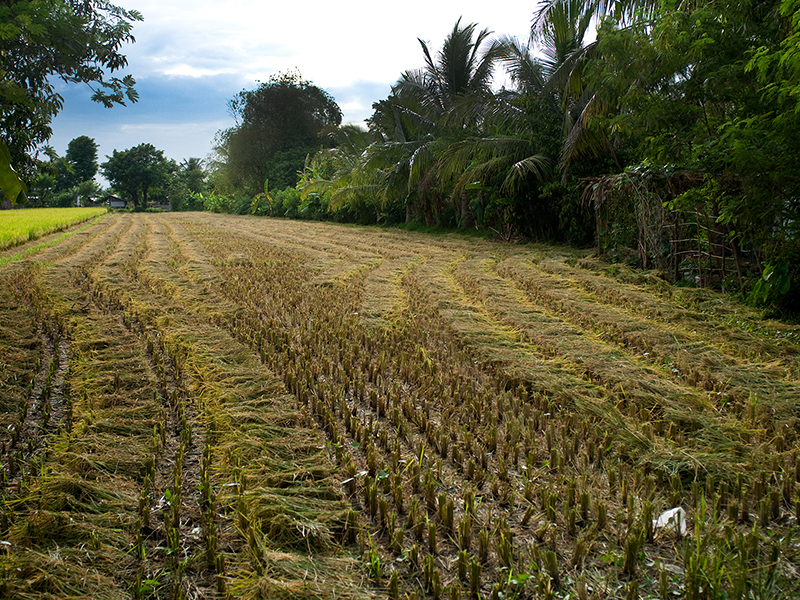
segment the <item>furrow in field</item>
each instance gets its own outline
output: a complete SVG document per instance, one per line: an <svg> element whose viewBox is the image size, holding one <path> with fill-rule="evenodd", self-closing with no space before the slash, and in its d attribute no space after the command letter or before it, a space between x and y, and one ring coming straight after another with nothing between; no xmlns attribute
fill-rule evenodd
<svg viewBox="0 0 800 600"><path fill-rule="evenodd" d="M785 375L797 379L800 367L800 349L789 339L793 328L784 324L763 322L755 313L739 305L734 308L728 297L703 289L676 288L652 276L639 276L647 284L636 287L616 281L612 278L594 273L588 268L572 267L561 261L543 260L536 267L543 272L569 282L570 286L581 292L580 296L595 304L608 305L669 328L673 333L675 342L702 336L702 340L722 355L758 363L766 354L772 364L776 356L788 371ZM748 331L743 327L754 320L759 322L757 331ZM592 261L582 260L579 265L593 265ZM783 329L783 339L777 332Z"/></svg>
<svg viewBox="0 0 800 600"><path fill-rule="evenodd" d="M200 500L202 447L197 441L203 437L204 427L193 404L188 400L178 366L163 346L159 336L136 309L131 290L142 284L139 275L140 264L150 259L158 249L151 246L151 233L143 219L137 219L122 246L94 270L84 272L83 287L93 292L105 310L117 317L137 340L143 359L158 381L158 393L154 394L154 400L159 403L158 420L152 432L154 455L140 501L140 512L142 516L140 550L148 565L148 576L166 570L173 594L196 593L206 597L214 589L215 573L204 568L205 562L196 558L203 555ZM120 379L115 374L115 384Z"/></svg>
<svg viewBox="0 0 800 600"><path fill-rule="evenodd" d="M30 271L21 270L13 273L6 271L0 273L0 357L0 441L2 469L2 484L4 488L26 463L27 444L21 437L25 429L32 396L37 397L34 388L40 380L40 389L44 384L45 372L50 363L52 351L44 345L45 337L40 327L34 311L25 300L18 290L29 283L33 276Z"/></svg>
<svg viewBox="0 0 800 600"><path fill-rule="evenodd" d="M693 388L680 385L662 371L655 370L646 362L620 348L606 343L569 322L564 322L545 308L532 305L525 294L492 271L490 261L463 261L455 270L455 275L468 295L481 303L485 311L496 316L511 330L519 332L541 351L561 357L571 365L575 374L608 390L609 402L605 407L596 406L585 399L578 399L577 406L583 410L594 410L598 416L607 420L610 433L620 426L624 413L642 422L642 430L650 439L637 438L631 441L645 444L644 451L636 453L639 459L671 472L688 459L699 469L722 476L742 471L752 459L739 430L719 417L716 407ZM711 464L705 462L709 440L736 449L734 461L724 465L715 458ZM690 419L694 425L689 433L683 430ZM553 393L566 383L563 379L553 387ZM627 445L622 443L618 451Z"/></svg>
<svg viewBox="0 0 800 600"><path fill-rule="evenodd" d="M423 259L417 257L410 256L385 260L374 269L368 273L364 283L363 301L358 312L360 317L367 327L387 327L403 312L406 307L401 289L401 282L404 275Z"/></svg>
<svg viewBox="0 0 800 600"><path fill-rule="evenodd" d="M457 586L453 564L446 559L459 549L451 540L461 522L470 524L463 535L480 537L517 532L521 549L530 535L524 528L532 516L514 513L514 497L523 487L531 501L538 486L524 485L522 458L532 473L539 473L543 463L531 449L545 439L545 432L527 433L524 450L519 445L520 422L504 423L523 411L523 401L494 388L496 374L482 372L465 352L458 339L438 330L447 321L426 300L427 281L420 285L411 272L403 285L409 307L408 322L401 333L367 343L340 302L356 292L307 286L307 278L291 274L291 261L277 265L267 246L248 249L254 258L249 270L241 261L218 265L227 299L242 297L251 311L238 310L234 328L244 338L259 346L262 356L283 373L288 386L305 402L333 444L355 508L363 512L378 530L373 536L390 553L417 553L420 562L436 541L436 549L429 555L442 583ZM218 234L207 240L216 256L237 247L237 242ZM504 505L503 516L472 506L475 495ZM499 559L486 545L487 581L491 581ZM475 431L465 423L477 411L486 425ZM258 327L263 322L288 330L285 337ZM295 303L291 319L280 307L288 299L303 299ZM482 554L483 545L465 540L459 543ZM342 316L332 318L320 309L338 307ZM408 466L403 477L392 476L396 464ZM259 267L267 269L260 278L251 272ZM404 575L414 581L414 570Z"/></svg>
<svg viewBox="0 0 800 600"><path fill-rule="evenodd" d="M60 336L54 328L40 327L43 347L42 365L34 380L25 411L20 415L21 423L17 425L12 436L16 441L12 446L23 449L23 460L30 461L36 455L41 455L48 443L47 437L61 427L68 427L67 412L64 396L65 379L69 366L69 342Z"/></svg>
<svg viewBox="0 0 800 600"><path fill-rule="evenodd" d="M618 398L617 403L624 408L627 401L634 401L639 408L648 413L648 420L663 419L666 406L676 401L695 409L702 409L707 406L706 396L679 384L664 372L653 369L650 364L639 356L600 340L593 333L560 318L546 307L532 304L526 295L492 270L492 261L486 260L461 261L454 271L454 275L467 295L481 305L483 310L498 317L506 326L534 344L542 353L560 356L569 361L584 378L605 387Z"/></svg>
<svg viewBox="0 0 800 600"><path fill-rule="evenodd" d="M237 222L241 230L254 239L294 252L299 251L317 259L326 257L358 260L375 255L370 248L365 251L348 243L352 238L348 233L348 227L332 227L325 223L306 223L277 220L245 219ZM312 261L311 269L316 266Z"/></svg>
<svg viewBox="0 0 800 600"><path fill-rule="evenodd" d="M140 291L134 294L138 306L147 307L145 290L160 296L161 307L170 314L168 329L160 329L165 344L183 348L189 385L211 425L208 435L214 438L217 461L214 470L222 516L220 540L230 539L228 577L230 589L280 589L274 586L297 585L308 578L301 573L310 567L327 570L338 564L336 591L344 597L358 596L352 582L353 565L329 550L331 527L341 527L341 498L335 492L311 432L302 427L302 416L297 413L272 375L261 367L256 359L214 323L224 302L214 301L202 286L209 283L201 274L204 269L193 269L189 279L174 259L190 257L197 263L203 263L179 224L164 225L165 219L152 219L152 257L159 256L162 260L145 260L139 272ZM276 580L272 568L286 569L287 581L280 583ZM213 301L208 304L198 300L199 295ZM315 506L319 521L310 517Z"/></svg>
<svg viewBox="0 0 800 600"><path fill-rule="evenodd" d="M314 356L308 353L308 346L298 345L294 349L283 347L290 352L300 354L295 360L297 371L290 367L289 373L285 375L289 381L289 385L308 401L307 395L310 391L315 397L311 399L311 412L319 418L323 428L334 441L344 439L359 440L367 442L367 435L383 439L384 434L379 432L387 432L393 427L383 423L386 419L381 417L381 411L377 406L377 398L373 401L374 407L370 407L364 397L366 384L362 383L356 386L360 391L360 400L355 397L357 392L353 391L354 397L342 397L336 402L335 386L342 383L341 374L337 377L339 371L335 365L331 364L325 365L314 364L315 360ZM358 451L352 453L346 452L347 458L338 450L341 446L337 443L337 454L344 463L345 472L351 474L351 483L355 483L354 477L362 470L372 473L373 477L377 475L378 456L382 456L380 462L384 461L384 449L378 450L368 443L365 455ZM329 411L331 405L337 405L340 411L346 410L353 418L347 421L347 426L343 428L335 424ZM304 369L312 369L319 374L307 380L306 384L312 386L311 390L306 391L293 385L295 376L302 376ZM377 496L367 490L373 489L370 484L361 491L369 495L371 500L364 500L377 518L379 510ZM305 303L294 309L303 312L310 309L315 313L314 307L331 306L321 298L319 300ZM268 264L272 264L274 257L269 255L269 248L253 249L254 256L258 256ZM267 276L262 279L264 283L273 282L277 285L286 286L287 264L280 266L279 272L285 277L283 282ZM402 443L402 459L400 457L401 447L395 448L396 460L408 460L413 456L413 452L408 452L408 446ZM269 298L275 296L275 291L259 290L259 292L248 296L250 298ZM305 339L307 343L313 343L308 337L313 332L300 326L298 333L301 341ZM245 274L241 270L241 265L237 264L230 269L235 270L235 275L231 274L234 281L240 281ZM325 289L321 290L316 286L311 286L306 292L316 295L327 295ZM334 343L341 353L345 348L350 349L349 344ZM240 317L237 321L237 327L241 329L243 324L240 311ZM321 368L327 373L324 380L318 379L321 375ZM394 489L404 489L399 481L394 484ZM214 244L221 243L220 236L215 236ZM327 325L321 322L319 327L327 331ZM253 309L267 308L254 303ZM344 362L349 364L352 357L344 357ZM356 505L360 507L357 496L352 498ZM274 316L278 319L282 316L280 311ZM284 357L284 369L288 362ZM316 317L310 316L310 321L314 321ZM305 281L302 276L296 281ZM384 521L388 518L384 511ZM272 360L276 357L270 353ZM357 494L354 487L352 493ZM253 317L256 323L258 317ZM290 339L296 337L291 334ZM386 527L385 521L382 527ZM368 414L372 416L367 419ZM304 320L297 323L308 321Z"/></svg>
<svg viewBox="0 0 800 600"><path fill-rule="evenodd" d="M119 240L111 236L109 246L91 249L75 248L73 254L59 263L33 271L36 275L27 281L23 293L46 322L51 322L69 344L52 345L52 355L65 365L65 351L69 356L69 371L64 375L63 395L69 398L72 415L72 429L55 433L37 471L29 475L13 503L12 522L4 535L12 544L5 562L9 576L3 579L4 590L13 597L62 595L113 598L129 597L143 571L131 550L137 546L137 499L148 464L154 421L154 382L137 349L136 342L120 321L93 303L92 294L80 285L80 272L98 265L103 254L112 253ZM58 394L60 370L54 370L53 393ZM55 546L56 553L38 550Z"/></svg>
<svg viewBox="0 0 800 600"><path fill-rule="evenodd" d="M138 579L145 594L157 597L376 597L456 598L548 595L627 597L637 580L646 594L689 595L697 547L728 566L731 579L769 568L787 590L797 551L784 533L794 523L800 463L792 434L764 439L756 407L720 413L705 403L705 394L579 320L569 311L593 299L573 278L544 273L542 263L581 255L544 247L515 247L452 236L429 237L400 231L367 231L333 225L186 213L124 215L124 229L108 237L103 252L80 251L81 260L52 265L46 292L33 295L71 340L69 380L75 390L76 436L70 437L67 456L59 437L45 463L80 466L82 490L90 476L117 482L117 494L102 506L120 522L114 535L107 520L78 514L96 535L85 544L111 597L120 597ZM692 532L686 541L652 531L653 518L672 505L686 508ZM33 556L34 547L20 542L27 508L43 509L29 500L14 507L12 567ZM534 297L520 281L532 277L560 302ZM107 564L119 547L132 550L116 577ZM97 436L130 428L130 448L114 448L114 438ZM119 395L131 384L127 372L146 383L145 390ZM180 403L193 440L178 425ZM117 354L121 361L117 379L107 369ZM107 456L120 459L114 473L107 472ZM33 564L63 573L40 556ZM34 330L32 353L45 351ZM163 490L180 491L181 498L169 500ZM619 318L642 319L626 309ZM100 458L89 464L91 446ZM738 466L753 456L752 469ZM99 330L111 337L98 343Z"/></svg>
<svg viewBox="0 0 800 600"><path fill-rule="evenodd" d="M603 265L595 259L585 258L571 266L562 261L545 260L538 263L539 268L549 273L569 278L572 283L587 292L595 302L621 307L638 315L665 323L684 332L690 332L700 329L704 337L726 355L758 362L766 356L770 362L777 360L792 372L792 377L796 379L800 370L800 331L784 322L764 320L755 310L742 305L729 296L704 289L674 287L653 275L640 273L616 265Z"/></svg>
<svg viewBox="0 0 800 600"><path fill-rule="evenodd" d="M413 265L419 263L428 249L426 242L411 240L406 237L389 234L381 235L377 242L372 236L364 236L362 230L351 228L330 228L323 225L317 228L290 226L285 229L276 226L257 232L264 240L283 249L295 247L323 249L333 255L341 257L331 266L318 273L313 279L314 283L329 283L343 276L349 276L361 270L367 269L364 299L359 313L367 325L387 326L402 307L401 300L400 279ZM316 262L309 268L319 268L322 262ZM286 240L291 240L295 246L288 246ZM250 226L254 228L259 224L255 223Z"/></svg>
<svg viewBox="0 0 800 600"><path fill-rule="evenodd" d="M786 371L772 364L755 363L726 356L695 332L683 333L669 325L637 317L621 309L592 302L591 297L571 287L568 280L539 271L529 264L509 262L500 266L498 273L512 281L533 299L555 312L562 318L601 336L610 343L617 344L636 352L655 364L655 358L672 373L680 384L707 390L709 399L725 412L731 410L738 414L743 414L754 397L769 402L769 406L758 407L759 416L767 435L773 436L786 430L796 430L797 420L796 409L800 391L800 385L786 378Z"/></svg>
<svg viewBox="0 0 800 600"><path fill-rule="evenodd" d="M39 283L55 270L50 261L58 259L50 254L56 250L48 248L36 256L35 264L28 259L7 265L4 270L9 279L15 281L15 287L18 291L17 302L34 304L36 313L29 313L30 325L37 322L43 351L38 361L40 366L37 373L31 378L27 399L20 402L16 411L19 420L10 429L10 445L16 449L14 454L9 454L4 464L11 477L23 472L27 463L37 460L41 463L46 455L52 434L70 426L68 378L70 346L64 322L49 316L47 292ZM101 220L86 232L83 227L64 244L71 251L70 258L74 262L86 249L87 241L107 230ZM87 306L76 300L70 308L85 311Z"/></svg>
<svg viewBox="0 0 800 600"><path fill-rule="evenodd" d="M415 271L444 320L473 351L481 361L493 366L501 379L524 381L533 392L548 394L552 393L568 402L577 396L600 397L605 395L597 385L580 377L580 369L566 360L538 347L517 329L507 327L494 316L485 311L480 304L467 299L452 275L458 264L464 260L463 255L444 255L435 260L427 262Z"/></svg>

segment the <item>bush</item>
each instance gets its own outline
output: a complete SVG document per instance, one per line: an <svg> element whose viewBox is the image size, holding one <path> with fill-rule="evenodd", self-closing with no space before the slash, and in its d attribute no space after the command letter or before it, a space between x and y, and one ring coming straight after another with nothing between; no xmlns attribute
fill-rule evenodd
<svg viewBox="0 0 800 600"><path fill-rule="evenodd" d="M292 187L288 187L283 190L273 193L273 216L282 216L290 218L298 218L301 195L299 191Z"/></svg>

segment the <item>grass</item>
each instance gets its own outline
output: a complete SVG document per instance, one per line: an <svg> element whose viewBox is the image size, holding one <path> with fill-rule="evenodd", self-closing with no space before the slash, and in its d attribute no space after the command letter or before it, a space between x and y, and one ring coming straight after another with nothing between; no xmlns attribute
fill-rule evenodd
<svg viewBox="0 0 800 600"><path fill-rule="evenodd" d="M92 218L107 212L105 208L97 207L95 208L46 208L13 210L0 212L0 250L38 239L53 232L61 231L75 224L92 219Z"/></svg>
<svg viewBox="0 0 800 600"><path fill-rule="evenodd" d="M797 596L800 445L797 434L799 332L714 293L673 288L655 276L608 268L583 252L555 247L499 244L468 237L194 213L190 214L117 214L0 268L4 398L2 539L9 541L0 582L8 596L276 598L449 598L578 597L788 598ZM653 519L675 505L688 515L688 535L653 530Z"/></svg>

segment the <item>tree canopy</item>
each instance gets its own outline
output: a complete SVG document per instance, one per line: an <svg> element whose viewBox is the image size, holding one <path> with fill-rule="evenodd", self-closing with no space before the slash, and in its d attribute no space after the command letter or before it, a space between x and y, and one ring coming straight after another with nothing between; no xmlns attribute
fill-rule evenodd
<svg viewBox="0 0 800 600"><path fill-rule="evenodd" d="M73 139L69 142L66 154L66 159L72 169L75 181L79 183L85 181L92 180L98 171L98 156L97 152L98 146L94 139L84 135Z"/></svg>
<svg viewBox="0 0 800 600"><path fill-rule="evenodd" d="M103 175L112 185L116 190L133 202L135 207L147 208L148 203L148 195L151 189L168 182L168 174L176 167L164 156L163 151L156 149L152 144L144 143L127 150L121 151L114 150L112 155L100 167Z"/></svg>
<svg viewBox="0 0 800 600"><path fill-rule="evenodd" d="M254 90L243 90L229 101L229 108L236 121L236 126L218 133L215 148L217 155L217 183L232 189L255 194L262 190L268 178L272 186L282 188L296 183L297 174L302 168L307 154L318 150L321 142L318 135L325 127L341 123L342 113L335 101L328 93L302 78L298 73L283 73L273 76Z"/></svg>
<svg viewBox="0 0 800 600"><path fill-rule="evenodd" d="M133 42L132 25L143 18L136 10L127 10L103 0L29 0L0 2L0 137L0 187L12 201L24 198L21 181L33 176L35 164L30 154L40 144L50 138L51 132L50 123L63 106L63 98L55 91L54 80L58 79L70 83L85 83L93 89L92 99L107 106L136 101L135 80L129 75L113 75L127 66L127 59L121 52L122 44Z"/></svg>

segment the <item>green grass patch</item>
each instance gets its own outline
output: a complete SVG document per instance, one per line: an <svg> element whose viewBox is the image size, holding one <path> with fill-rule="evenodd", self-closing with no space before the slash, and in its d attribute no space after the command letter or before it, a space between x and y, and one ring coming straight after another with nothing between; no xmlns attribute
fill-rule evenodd
<svg viewBox="0 0 800 600"><path fill-rule="evenodd" d="M30 241L38 239L45 235L59 231L107 212L105 208L99 207L76 208L53 208L23 209L11 211L3 211L0 215L0 249L6 249Z"/></svg>

